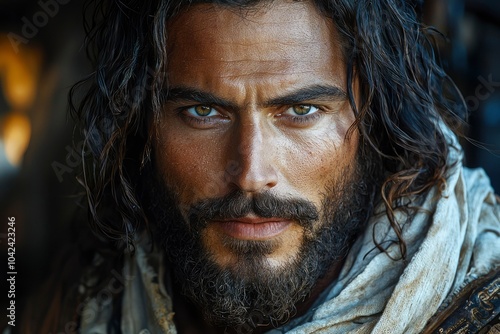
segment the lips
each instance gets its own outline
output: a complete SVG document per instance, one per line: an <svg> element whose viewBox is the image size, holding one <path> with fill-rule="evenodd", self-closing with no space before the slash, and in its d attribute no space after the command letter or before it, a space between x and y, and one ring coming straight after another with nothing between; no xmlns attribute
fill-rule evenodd
<svg viewBox="0 0 500 334"><path fill-rule="evenodd" d="M225 220L219 220L211 222L216 226L215 227L223 233L235 239L248 240L263 240L272 238L280 234L286 230L292 222L290 221L277 218L257 218L246 217L244 218Z"/></svg>

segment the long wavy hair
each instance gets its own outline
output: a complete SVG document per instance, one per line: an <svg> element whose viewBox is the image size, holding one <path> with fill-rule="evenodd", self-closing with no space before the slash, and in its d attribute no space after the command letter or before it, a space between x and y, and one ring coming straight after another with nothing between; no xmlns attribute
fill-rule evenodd
<svg viewBox="0 0 500 334"><path fill-rule="evenodd" d="M344 54L347 63L348 95L357 119L350 130L359 129L363 140L381 157L386 175L380 194L384 202L387 216L398 237L404 256L405 244L401 236L401 228L395 218L394 211L402 206L401 198L423 193L431 187L443 184L447 168L448 144L439 126L440 120L459 133L466 117L467 108L459 91L439 64L432 42L436 35L436 31L423 25L418 14L419 1L391 0L315 0L315 4L324 15L332 19L341 36ZM84 164L80 180L86 191L92 229L97 233L118 242L120 248L133 244L133 235L147 224L142 204L137 195L137 181L141 170L150 160L150 144L154 134L148 132L148 123L157 119L165 96L166 78L165 67L167 56L165 45L168 37L167 21L185 7L200 2L209 2L225 6L247 8L266 0L226 0L198 1L194 0L154 1L89 1L86 9L92 9L86 28L88 37L88 53L96 71L72 89L70 104L83 132L84 144L81 152ZM356 76L360 80L361 104L355 105L351 83ZM83 85L84 93L76 104L74 97Z"/></svg>
<svg viewBox="0 0 500 334"><path fill-rule="evenodd" d="M325 16L331 18L340 34L345 59L347 64L348 95L357 120L350 129L360 131L362 141L380 157L385 178L379 192L388 218L397 236L402 256L407 252L395 211L408 209L408 203L402 199L426 192L430 188L444 184L448 167L447 158L450 147L439 125L440 121L459 134L467 116L466 106L459 91L440 65L433 42L438 33L433 29L421 24L419 0L314 0L317 7ZM248 8L268 0L171 0L167 1L135 0L93 0L86 3L87 20L88 54L96 70L71 90L70 105L82 132L84 143L81 153L84 162L80 179L87 197L91 228L102 240L110 240L118 255L133 244L134 233L148 228L144 207L138 194L140 172L151 162L150 147L155 135L148 131L148 123L157 121L165 97L167 52L165 47L169 32L167 24L170 19L186 7L196 3L211 3L238 8ZM361 95L360 104L355 104L352 86L353 78L359 78Z"/></svg>

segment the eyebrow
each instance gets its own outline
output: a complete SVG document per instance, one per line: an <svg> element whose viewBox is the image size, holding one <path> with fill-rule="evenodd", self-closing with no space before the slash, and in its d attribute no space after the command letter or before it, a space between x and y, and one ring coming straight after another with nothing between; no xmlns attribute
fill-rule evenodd
<svg viewBox="0 0 500 334"><path fill-rule="evenodd" d="M319 100L338 101L347 99L347 93L339 87L330 85L315 85L303 88L302 88L290 93L284 95L280 97L274 98L266 102L266 105L270 106L289 105L302 103L306 101Z"/></svg>
<svg viewBox="0 0 500 334"><path fill-rule="evenodd" d="M166 100L167 102L190 101L208 105L216 105L224 108L231 109L237 109L237 106L233 103L225 99L218 97L211 93L202 91L194 88L186 87L173 87L168 90Z"/></svg>
<svg viewBox="0 0 500 334"><path fill-rule="evenodd" d="M302 88L278 97L269 100L264 103L264 106L274 106L298 104L314 100L328 100L337 101L347 99L347 93L339 87L331 85L313 85L311 86ZM232 102L223 98L217 96L211 93L200 90L194 88L181 86L182 87L173 87L168 90L166 101L172 102L185 101L190 101L208 105L216 105L224 108L236 110L238 106Z"/></svg>

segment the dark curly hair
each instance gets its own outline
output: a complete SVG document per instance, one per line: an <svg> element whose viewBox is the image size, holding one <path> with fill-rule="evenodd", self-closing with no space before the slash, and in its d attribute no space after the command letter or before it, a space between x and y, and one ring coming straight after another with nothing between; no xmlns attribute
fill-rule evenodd
<svg viewBox="0 0 500 334"><path fill-rule="evenodd" d="M389 220L397 235L404 255L405 244L393 212L401 206L400 199L425 192L429 188L443 183L447 168L448 144L438 124L441 120L455 131L459 131L466 117L466 107L460 92L438 63L432 41L437 32L421 24L418 15L419 2L397 0L315 0L315 4L324 15L332 19L341 35L348 74L348 94L357 118L350 131L358 128L364 141L382 158L384 170L388 176L380 189ZM257 4L263 0L165 1L91 1L86 5L93 10L86 25L89 41L89 54L96 71L72 90L72 96L83 85L88 85L79 104L71 103L71 108L78 120L83 133L85 144L81 153L85 161L81 182L86 190L92 228L97 233L119 242L121 248L131 243L133 234L147 222L137 191L137 179L141 169L150 161L150 144L153 134L148 132L148 123L157 119L166 92L165 66L167 57L164 43L168 37L167 21L186 6L209 2L225 6L247 8ZM355 105L351 84L355 76L359 78L361 89L361 104Z"/></svg>
<svg viewBox="0 0 500 334"><path fill-rule="evenodd" d="M347 65L348 95L357 119L349 131L359 129L362 141L382 159L385 177L380 192L388 218L397 236L403 258L407 249L401 234L401 223L395 219L395 210L408 210L408 204L401 199L424 193L431 187L443 185L448 169L447 158L450 147L439 125L442 121L456 133L460 133L467 116L467 108L459 91L440 65L433 46L436 36L440 36L434 29L424 26L420 19L420 1L394 0L314 0L317 7L325 16L331 18L339 32ZM223 6L247 9L267 0L171 0L167 1L135 0L93 0L86 3L87 19L88 53L96 70L72 89L70 100L71 109L83 131L84 145L81 153L84 163L80 180L86 191L92 230L103 239L117 241L112 243L117 255L133 243L133 236L137 231L148 228L144 207L138 195L138 181L142 169L151 162L150 147L155 134L148 131L148 124L157 121L165 96L168 92L165 72L167 55L165 46L169 32L166 23L180 11L193 4L209 2ZM355 77L360 80L361 103L355 104L352 83Z"/></svg>

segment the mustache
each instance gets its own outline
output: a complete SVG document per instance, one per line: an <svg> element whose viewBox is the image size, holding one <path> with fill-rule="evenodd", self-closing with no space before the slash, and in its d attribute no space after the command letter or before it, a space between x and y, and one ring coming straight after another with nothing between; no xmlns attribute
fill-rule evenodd
<svg viewBox="0 0 500 334"><path fill-rule="evenodd" d="M297 221L302 227L310 229L315 221L319 220L319 212L315 205L311 202L303 199L295 198L280 198L268 191L251 195L246 194L240 190L236 190L222 197L202 200L192 205L188 212L188 217L189 223L192 228L204 228L210 220L222 220L242 218L251 214L264 218L274 218L274 217Z"/></svg>

